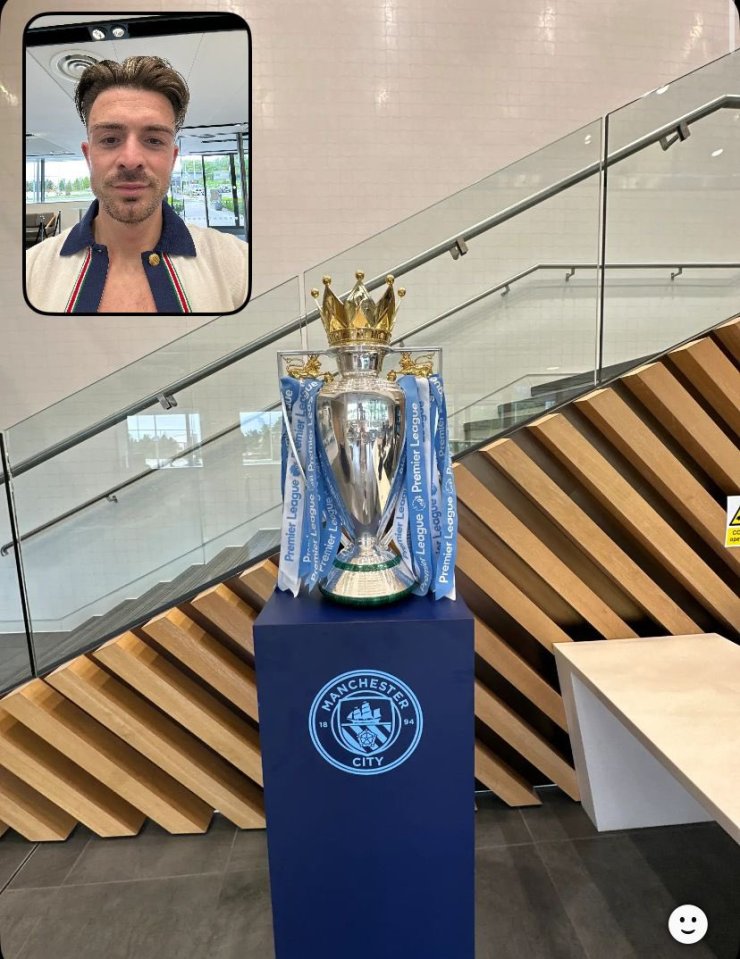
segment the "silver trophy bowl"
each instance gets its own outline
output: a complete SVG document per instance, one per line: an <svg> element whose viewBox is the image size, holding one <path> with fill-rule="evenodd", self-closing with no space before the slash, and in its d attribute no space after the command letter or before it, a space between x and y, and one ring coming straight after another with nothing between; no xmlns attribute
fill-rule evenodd
<svg viewBox="0 0 740 959"><path fill-rule="evenodd" d="M381 345L353 344L329 350L336 362L339 373L320 390L317 401L317 421L318 433L336 484L336 490L354 524L355 541L339 553L328 576L319 586L323 593L337 602L358 605L377 605L396 601L411 591L416 581L402 568L401 557L380 543L381 526L390 518L398 493L393 494L394 481L401 462L405 432L405 396L400 388L380 374L387 349Z"/></svg>

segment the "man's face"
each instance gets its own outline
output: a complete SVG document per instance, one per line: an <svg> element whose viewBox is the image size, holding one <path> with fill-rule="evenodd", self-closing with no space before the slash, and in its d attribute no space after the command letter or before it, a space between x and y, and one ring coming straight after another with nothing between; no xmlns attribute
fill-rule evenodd
<svg viewBox="0 0 740 959"><path fill-rule="evenodd" d="M178 151L174 141L175 133L174 109L168 99L161 93L127 87L113 87L103 92L95 99L88 117L88 142L82 143L82 150L90 170L92 189L102 208L118 222L133 224L142 222L158 210L169 188L170 177Z"/></svg>

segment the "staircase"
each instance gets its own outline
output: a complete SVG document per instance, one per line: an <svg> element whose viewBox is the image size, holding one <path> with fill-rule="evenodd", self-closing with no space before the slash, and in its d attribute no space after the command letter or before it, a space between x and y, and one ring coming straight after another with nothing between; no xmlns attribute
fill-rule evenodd
<svg viewBox="0 0 740 959"><path fill-rule="evenodd" d="M534 785L552 781L576 801L578 793L552 651L553 643L638 636L720 632L736 638L740 617L740 556L724 547L724 496L734 491L740 464L740 320L734 319L652 363L642 366L462 458L455 466L461 514L458 571L460 591L474 613L477 662L475 767L478 781L512 806L538 804ZM205 831L215 808L243 829L262 826L263 818L252 624L274 587L278 568L269 558L230 576L237 555L224 551L224 581L202 588L204 579L217 580L215 565L157 588L154 600L162 611L117 634L114 617L135 618L135 605L112 612L106 626L112 638L3 696L0 707L0 820L30 840L64 839L79 821L101 836L134 835L148 817L173 834ZM166 596L178 593L179 601L167 608Z"/></svg>
<svg viewBox="0 0 740 959"><path fill-rule="evenodd" d="M476 780L512 806L539 804L535 786L550 782L579 799L552 648L559 641L716 632L736 639L740 620L740 554L724 547L725 497L736 492L740 468L740 325L735 313L740 265L679 245L659 259L637 249L642 235L635 227L628 261L579 253L600 224L599 250L611 248L609 208L620 196L608 192L605 218L596 186L603 176L634 205L643 166L647 192L659 178L699 184L696 209L704 211L709 172L703 168L701 130L738 139L727 114L739 106L740 57L726 62L727 85L712 92L699 71L671 86L673 99L632 104L641 134L631 143L562 142L489 179L305 274L308 289L326 272L348 277L361 265L375 287L392 271L410 287L397 334L406 349L442 345L460 511L458 588L476 617ZM223 317L0 435L5 504L0 515L0 834L8 826L31 841L63 840L79 822L101 836L134 835L148 817L173 834L203 832L216 809L242 829L264 826L252 624L275 586L279 519L275 351L321 349L316 313L301 315L302 285L292 280L247 305L251 343L244 344L244 316ZM132 454L131 435L165 435L179 416L190 440L171 460L146 469ZM509 251L512 225L521 222L524 235L573 239L573 259L533 251L526 265ZM667 201L687 212L693 194ZM679 123L698 135L672 139ZM657 116L670 101L678 113Z"/></svg>

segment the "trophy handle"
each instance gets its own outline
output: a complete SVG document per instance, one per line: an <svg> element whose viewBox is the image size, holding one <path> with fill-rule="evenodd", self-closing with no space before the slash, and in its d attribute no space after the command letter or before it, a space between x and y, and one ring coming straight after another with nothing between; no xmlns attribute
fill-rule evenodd
<svg viewBox="0 0 740 959"><path fill-rule="evenodd" d="M402 351L399 362L399 370L393 369L384 374L385 378L391 382L395 382L399 376L409 375L427 378L434 373L434 358L435 351L429 351L427 350L412 357L412 351Z"/></svg>

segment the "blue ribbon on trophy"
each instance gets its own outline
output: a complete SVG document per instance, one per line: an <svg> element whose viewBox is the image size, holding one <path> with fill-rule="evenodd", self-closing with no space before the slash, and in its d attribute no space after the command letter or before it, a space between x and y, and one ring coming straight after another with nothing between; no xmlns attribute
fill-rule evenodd
<svg viewBox="0 0 740 959"><path fill-rule="evenodd" d="M281 473L283 508L278 587L297 595L302 587L309 591L318 584L323 593L337 602L368 606L391 602L411 592L455 599L457 512L443 385L427 354L415 360L407 350L401 353L400 369L382 376L382 362L390 351L390 336L397 309L391 276L382 299L375 304L362 282L364 275L358 271L356 285L342 303L329 288L330 278L324 277L325 293L320 311L338 374L321 373L319 354L312 354L301 365L292 354L281 354L288 371L280 380L284 416Z"/></svg>

